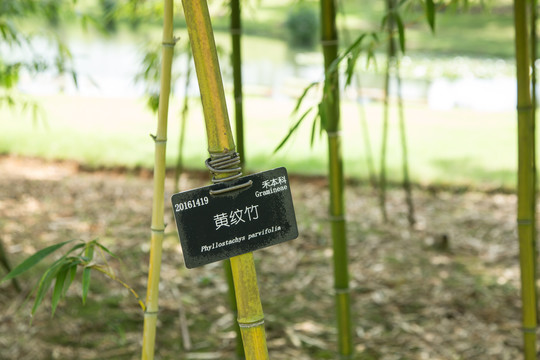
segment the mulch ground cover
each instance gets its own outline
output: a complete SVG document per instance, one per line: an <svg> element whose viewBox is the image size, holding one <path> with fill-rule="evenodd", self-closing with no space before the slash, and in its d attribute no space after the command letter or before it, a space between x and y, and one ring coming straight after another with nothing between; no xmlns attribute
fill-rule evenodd
<svg viewBox="0 0 540 360"><path fill-rule="evenodd" d="M388 191L388 223L382 223L376 192L367 185L348 183L346 193L350 279L354 329L355 359L520 359L522 347L518 250L515 220L516 199L513 194L414 188L414 198L417 222L413 230L408 227L404 193L399 187ZM144 299L146 293L152 196L151 172L114 170L86 171L79 164L0 156L0 237L12 266L41 248L69 239L98 240L119 256L117 260L108 256L98 261L105 262ZM291 185L300 235L298 239L259 251L254 254L265 315L268 346L271 359L334 359L336 346L331 242L327 211L328 195L326 179L291 176ZM51 319L49 295L34 317L30 317L34 286L48 264L55 260L53 256L37 268L20 278L21 293L9 281L0 285L0 359L139 359L142 338L143 313L136 300L123 286L97 273L93 273L88 302L82 306L80 278L74 284ZM221 262L190 270L185 268L169 201L174 186L169 176L166 186L166 234L161 272L159 319L155 359L233 359L235 346L234 318L229 309ZM208 185L209 174L189 172L181 176L181 190Z"/></svg>

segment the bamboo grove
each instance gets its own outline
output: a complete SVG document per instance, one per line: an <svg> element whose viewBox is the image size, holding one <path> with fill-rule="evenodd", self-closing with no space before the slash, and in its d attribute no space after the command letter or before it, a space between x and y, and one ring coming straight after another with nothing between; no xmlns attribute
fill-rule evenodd
<svg viewBox="0 0 540 360"><path fill-rule="evenodd" d="M337 352L340 359L354 359L354 347L363 340L355 337L355 315L352 310L355 299L351 297L345 195L345 176L343 166L341 123L341 89L350 84L353 75L361 82L353 67L369 36L363 34L342 52L338 35L336 0L320 0L320 44L324 65L324 80L319 84L312 84L301 94L295 112L315 85L322 85L320 101L315 110L317 114L313 125L312 142L317 125L325 135L327 147L328 216L331 238ZM523 352L525 360L532 360L538 357L537 334L538 321L536 219L536 67L536 45L537 0L513 0L517 94L517 222L521 287ZM122 284L135 295L144 312L141 356L143 360L154 360L158 335L159 287L165 224L164 210L167 130L173 56L177 40L173 34L173 18L174 0L163 0L163 28L157 130L153 136L154 146L153 198L146 302L141 300L132 288L92 262L95 250L112 254L98 242L76 245L69 251L80 250L81 254L73 260L64 256L45 272L46 288L40 287L33 311L39 306L54 278L56 282L52 299L53 315L59 300L67 291L63 283L78 265L84 268L82 278L83 302L88 294L91 268L100 271ZM225 171L212 173L216 179L224 179L245 169L246 149L244 135L241 40L241 0L230 1L234 109L236 133L233 137L207 0L181 0L191 47L187 61L185 91L187 95L189 81L191 55L195 65L204 116L210 163L233 162ZM386 205L386 159L389 118L390 88L392 69L396 78L402 160L403 183L408 211L408 222L412 230L416 224L408 162L408 154L403 105L401 95L400 56L396 39L397 34L401 52L405 50L403 22L398 13L401 1L385 0L386 16L382 26L386 41L386 71L384 75L384 89L379 178L374 180L373 164L369 165L373 186L377 186L382 221L389 221ZM251 360L269 359L263 310L253 254L247 253L224 261L223 265L229 286L229 299L237 327L236 357ZM9 274L0 281L11 280L18 291L22 288L16 277L48 255L66 245L68 241L44 249L12 270L0 240L0 261ZM176 187L182 170L182 154L188 108L186 96L182 114ZM433 1L426 1L426 16L433 31L435 7ZM278 147L280 149L312 109L301 116ZM344 78L340 73L346 60L348 66ZM339 82L345 78L346 86ZM363 142L369 142L366 134Z"/></svg>

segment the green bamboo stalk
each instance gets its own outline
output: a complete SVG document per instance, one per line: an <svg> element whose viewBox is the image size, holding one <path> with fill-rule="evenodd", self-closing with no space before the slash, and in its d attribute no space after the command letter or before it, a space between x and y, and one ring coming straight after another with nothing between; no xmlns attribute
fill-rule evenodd
<svg viewBox="0 0 540 360"><path fill-rule="evenodd" d="M395 65L397 85L397 93L399 117L399 122L400 134L402 149L402 160L403 182L403 187L405 192L406 202L408 210L407 214L409 226L412 228L416 223L414 206L412 194L412 188L409 175L408 156L407 138L406 136L405 119L403 102L401 88L402 90L401 84L402 86L400 71L400 64L399 57L395 56Z"/></svg>
<svg viewBox="0 0 540 360"><path fill-rule="evenodd" d="M536 123L537 101L537 73L536 69L537 51L537 42L538 38L537 33L537 12L538 0L531 0L530 20L531 26L530 30L531 68L531 83L532 129L532 148L536 150ZM532 208L533 214L536 214L537 196L537 178L536 155L536 151L533 151L533 183ZM536 241L537 235L536 225L533 232L534 245L534 264L535 274L537 274L538 264L538 250ZM539 309L539 305L537 302L537 316L540 316ZM536 287L536 295L538 299L538 290Z"/></svg>
<svg viewBox="0 0 540 360"><path fill-rule="evenodd" d="M189 109L189 98L188 93L191 76L191 62L192 56L190 47L188 46L187 48L186 75L184 87L184 92L183 107L181 113L181 122L179 138L178 149L178 153L175 171L174 188L175 193L179 191L179 181L181 174L183 171L183 152L185 137L185 131Z"/></svg>
<svg viewBox="0 0 540 360"><path fill-rule="evenodd" d="M242 167L245 167L245 153L244 132L243 109L242 75L241 69L242 67L241 38L242 27L241 24L241 9L240 0L231 0L231 21L230 28L232 40L232 55L233 75L235 114L235 130L237 150L240 156Z"/></svg>
<svg viewBox="0 0 540 360"><path fill-rule="evenodd" d="M326 129L328 140L329 171L330 205L329 213L330 217L333 245L334 275L338 334L338 350L341 359L351 359L353 350L352 339L348 266L344 195L343 162L341 152L340 119L340 104L339 77L338 73L328 71L338 55L338 38L336 26L336 10L334 0L321 0L321 19L322 41L326 77L325 82L325 91L324 104L326 123Z"/></svg>
<svg viewBox="0 0 540 360"><path fill-rule="evenodd" d="M182 1L196 69L202 101L208 140L208 149L212 159L235 150L235 146L228 117L222 81L208 8L206 0L184 0ZM238 309L238 323L241 329L246 359L268 359L268 355L264 325L264 316L260 299L252 253L247 253L230 259ZM225 172L224 177L231 175Z"/></svg>
<svg viewBox="0 0 540 360"><path fill-rule="evenodd" d="M241 30L241 7L240 0L231 0L231 19L230 28L232 44L233 89L234 95L235 117L235 130L237 150L240 157L241 167L245 169L245 160L244 133L243 110L242 77ZM234 289L234 284L231 265L229 259L223 262L225 274L228 283L229 297L229 302L235 316L237 316L237 306ZM235 326L236 338L236 354L237 358L241 359L245 357L240 328L236 322Z"/></svg>
<svg viewBox="0 0 540 360"><path fill-rule="evenodd" d="M518 199L517 212L517 220L520 254L522 311L523 338L524 344L524 359L529 360L536 359L536 332L537 326L535 272L535 210L532 205L534 194L534 154L532 130L534 127L532 113L532 103L530 91L530 63L526 7L526 0L514 0L515 49L516 53L516 69L518 88L517 96L518 136L518 172L517 195Z"/></svg>
<svg viewBox="0 0 540 360"><path fill-rule="evenodd" d="M163 24L161 78L157 132L155 136L154 194L151 227L151 244L146 303L146 309L144 317L144 323L142 353L142 360L152 360L154 356L158 307L159 285L162 251L162 245L164 234L164 187L166 168L166 150L169 98L171 83L171 70L175 40L173 36L173 0L164 0L164 20Z"/></svg>

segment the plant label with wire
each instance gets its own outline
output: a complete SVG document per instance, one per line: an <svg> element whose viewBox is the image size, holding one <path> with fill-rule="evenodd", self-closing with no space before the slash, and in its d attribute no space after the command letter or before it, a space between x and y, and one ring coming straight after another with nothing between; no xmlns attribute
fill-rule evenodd
<svg viewBox="0 0 540 360"><path fill-rule="evenodd" d="M298 231L288 176L285 168L281 167L229 181L178 193L172 196L172 204L186 267L192 268L246 253L294 239L298 236ZM250 182L252 184L237 190L225 191L229 188Z"/></svg>

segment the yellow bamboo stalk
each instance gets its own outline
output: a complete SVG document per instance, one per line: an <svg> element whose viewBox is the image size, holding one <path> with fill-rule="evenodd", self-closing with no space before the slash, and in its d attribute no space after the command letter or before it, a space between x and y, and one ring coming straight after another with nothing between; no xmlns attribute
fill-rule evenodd
<svg viewBox="0 0 540 360"><path fill-rule="evenodd" d="M229 121L222 81L211 23L206 0L184 0L182 1L198 79L208 139L208 149L211 158L218 157L223 154L235 150L235 146ZM240 327L245 351L246 359L263 360L268 358L263 314L252 253L230 258L238 309L238 323ZM221 177L228 177L230 173L224 173Z"/></svg>
<svg viewBox="0 0 540 360"><path fill-rule="evenodd" d="M154 188L153 207L151 225L151 244L146 303L146 309L144 317L142 360L152 360L154 356L158 307L159 286L162 252L162 245L164 234L164 187L166 167L166 149L168 113L172 63L175 40L173 36L173 0L164 0L164 20L163 24L161 76L157 132L154 137L155 145Z"/></svg>

